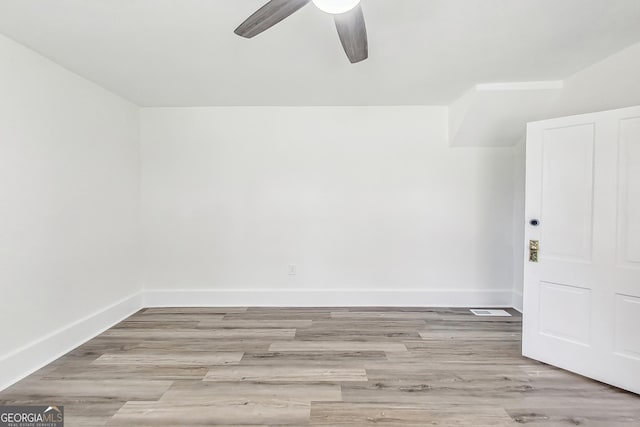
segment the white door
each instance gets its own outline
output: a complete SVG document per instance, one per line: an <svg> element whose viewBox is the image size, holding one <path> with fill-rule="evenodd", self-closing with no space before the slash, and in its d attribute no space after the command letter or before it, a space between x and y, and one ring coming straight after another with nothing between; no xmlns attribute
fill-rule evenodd
<svg viewBox="0 0 640 427"><path fill-rule="evenodd" d="M525 238L526 246L523 325L523 355L578 373L640 394L640 106L624 109L530 123L527 128L526 225ZM536 242L538 246L536 263Z"/></svg>

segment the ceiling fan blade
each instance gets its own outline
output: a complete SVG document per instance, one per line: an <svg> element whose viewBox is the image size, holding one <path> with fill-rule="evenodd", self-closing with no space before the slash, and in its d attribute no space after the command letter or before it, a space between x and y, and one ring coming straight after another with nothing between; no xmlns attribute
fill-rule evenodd
<svg viewBox="0 0 640 427"><path fill-rule="evenodd" d="M356 63L364 60L368 58L368 45L367 32L364 17L361 6L359 5L350 11L342 14L335 15L334 18L337 30L343 47L351 63Z"/></svg>
<svg viewBox="0 0 640 427"><path fill-rule="evenodd" d="M300 9L312 0L271 0L248 18L234 31L238 35L247 38L251 38L270 28Z"/></svg>

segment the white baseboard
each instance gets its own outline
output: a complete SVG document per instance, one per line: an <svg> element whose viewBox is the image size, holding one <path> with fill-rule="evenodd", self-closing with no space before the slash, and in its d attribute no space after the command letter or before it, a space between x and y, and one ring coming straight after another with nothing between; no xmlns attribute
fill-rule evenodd
<svg viewBox="0 0 640 427"><path fill-rule="evenodd" d="M475 290L471 289L457 290L384 289L306 289L302 290L284 289L200 290L157 290L149 289L144 292L144 307L206 306L261 306L280 307L284 306L303 307L385 306L396 307L512 307L512 290Z"/></svg>
<svg viewBox="0 0 640 427"><path fill-rule="evenodd" d="M140 292L121 300L109 306L36 340L0 358L0 391L4 389L48 364L106 330L142 308L142 295Z"/></svg>
<svg viewBox="0 0 640 427"><path fill-rule="evenodd" d="M511 304L514 309L521 313L523 312L523 294L521 291L515 290L513 292L513 300Z"/></svg>

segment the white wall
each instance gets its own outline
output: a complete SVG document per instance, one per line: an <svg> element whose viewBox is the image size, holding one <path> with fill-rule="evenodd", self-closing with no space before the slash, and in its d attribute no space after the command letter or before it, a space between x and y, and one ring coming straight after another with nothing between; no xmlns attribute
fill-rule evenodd
<svg viewBox="0 0 640 427"><path fill-rule="evenodd" d="M191 297L150 292L149 304L192 303L232 304L237 303L321 305L372 304L447 305L483 303L510 304L512 284L512 148L448 148L446 107L393 107L217 108L143 109L141 122L143 211L146 225L147 290L194 291ZM297 276L288 275L288 264L297 264Z"/></svg>
<svg viewBox="0 0 640 427"><path fill-rule="evenodd" d="M640 42L616 54L577 73L565 80L565 87L549 113L548 118L557 117L594 112L640 105ZM525 157L524 144L518 144L514 149L514 233L515 239L514 246L517 250L514 261L514 293L517 303L521 303L521 295L523 287L523 280L522 276L524 260L524 193Z"/></svg>
<svg viewBox="0 0 640 427"><path fill-rule="evenodd" d="M139 111L137 107L56 65L39 55L0 35L0 388L29 369L75 344L64 340L83 339L94 325L86 318L140 290L138 213L139 181ZM81 320L88 320L72 333L51 343L48 338L78 325Z"/></svg>

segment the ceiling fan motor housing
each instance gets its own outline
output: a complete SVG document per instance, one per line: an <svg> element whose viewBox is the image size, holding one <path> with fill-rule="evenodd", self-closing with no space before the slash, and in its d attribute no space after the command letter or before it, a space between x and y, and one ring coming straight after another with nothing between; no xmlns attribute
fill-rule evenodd
<svg viewBox="0 0 640 427"><path fill-rule="evenodd" d="M345 13L351 10L359 4L361 0L312 0L315 6L319 9L327 13L334 14L340 14Z"/></svg>

